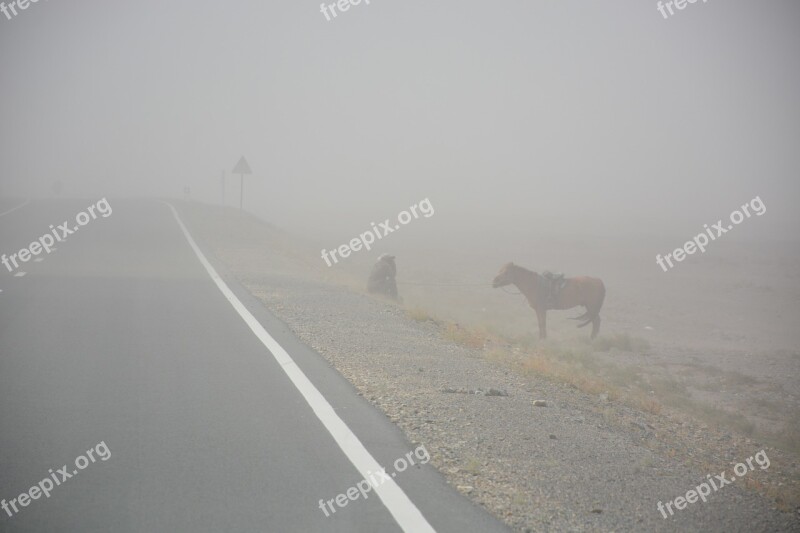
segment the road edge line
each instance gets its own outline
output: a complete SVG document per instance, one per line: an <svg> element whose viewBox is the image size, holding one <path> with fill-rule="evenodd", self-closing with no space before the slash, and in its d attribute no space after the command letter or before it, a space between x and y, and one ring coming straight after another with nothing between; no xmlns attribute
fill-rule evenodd
<svg viewBox="0 0 800 533"><path fill-rule="evenodd" d="M364 479L369 479L370 473L375 473L383 469L352 431L336 413L334 409L283 348L264 328L221 278L199 248L181 219L176 209L169 202L164 202L170 209L185 237L201 263L216 285L243 320L273 356L330 434L345 455ZM373 488L402 530L406 532L435 533L434 529L411 500L392 478Z"/></svg>
<svg viewBox="0 0 800 533"><path fill-rule="evenodd" d="M0 217L1 217L19 209L29 204L30 203L30 199L26 199L25 202L2 213L0 213Z"/></svg>

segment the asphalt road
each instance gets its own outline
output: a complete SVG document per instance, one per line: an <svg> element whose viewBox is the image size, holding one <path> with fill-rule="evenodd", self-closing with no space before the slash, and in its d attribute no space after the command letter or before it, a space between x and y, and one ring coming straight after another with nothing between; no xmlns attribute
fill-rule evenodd
<svg viewBox="0 0 800 533"><path fill-rule="evenodd" d="M364 468L376 462L392 474L394 462L416 449L388 419L362 399L320 356L301 343L282 324L213 263L222 280L218 286L194 251L168 205L154 201L110 201L112 215L91 220L48 253L43 252L11 272L0 264L0 498L11 511L0 510L0 531L149 531L379 532L386 531L424 531L428 523L435 531L481 532L506 531L505 527L452 489L432 467L413 454L415 465L381 483L381 499L374 490L325 515L318 501L334 499L364 478ZM74 229L75 216L97 200L34 201L0 217L0 253L10 256L51 230L65 221ZM35 490L31 501L18 497L46 479L56 479L48 497ZM270 350L254 331L263 326L279 348ZM249 315L258 323L249 325L242 316Z"/></svg>

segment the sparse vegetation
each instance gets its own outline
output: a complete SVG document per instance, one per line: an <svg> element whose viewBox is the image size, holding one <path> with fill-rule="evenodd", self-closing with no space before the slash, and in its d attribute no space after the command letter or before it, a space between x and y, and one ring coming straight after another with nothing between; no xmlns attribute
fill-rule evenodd
<svg viewBox="0 0 800 533"><path fill-rule="evenodd" d="M521 506L528 505L529 503L528 499L524 493L520 492L515 492L512 498L511 503L516 506Z"/></svg>
<svg viewBox="0 0 800 533"><path fill-rule="evenodd" d="M592 342L592 347L597 351L605 352L610 351L613 347L621 351L646 353L650 348L649 342L644 339L629 336L628 334L622 334L616 333L610 336L602 335Z"/></svg>
<svg viewBox="0 0 800 533"><path fill-rule="evenodd" d="M615 334L601 337L592 342L583 339L570 341L541 340L531 333L510 339L487 327L469 327L456 323L447 323L442 330L443 337L459 345L483 351L483 356L492 363L510 367L522 375L533 375L572 387L582 392L620 402L646 413L660 416L667 406L693 416L699 421L747 436L758 437L783 449L800 455L800 430L795 429L796 424L779 434L757 433L757 426L741 413L735 413L693 400L690 389L713 391L725 387L757 384L758 380L736 372L725 371L715 367L699 365L695 368L688 368L679 373L682 378L696 377L698 368L709 380L689 386L687 381L666 375L654 375L652 370L634 366L622 366L601 361L593 355L595 351L608 351L612 348L627 351L646 351L651 347L647 341L624 334ZM409 310L409 317L417 321L432 321L441 325L422 309ZM780 405L764 400L760 405L775 410Z"/></svg>
<svg viewBox="0 0 800 533"><path fill-rule="evenodd" d="M407 315L413 320L417 322L437 322L428 312L423 309L419 307L414 308L406 310Z"/></svg>
<svg viewBox="0 0 800 533"><path fill-rule="evenodd" d="M663 410L663 405L654 399L641 394L637 394L629 398L629 404L634 407L651 414L660 415Z"/></svg>
<svg viewBox="0 0 800 533"><path fill-rule="evenodd" d="M768 384L746 375L712 366L689 363L678 372L671 372L659 366L609 363L609 357L600 357L597 352L619 351L643 354L651 350L648 341L625 334L610 334L591 341L582 336L563 339L540 340L534 332L513 336L495 324L473 326L436 320L423 310L417 308L408 311L409 317L418 322L432 322L439 325L442 336L457 344L479 351L485 359L495 365L502 365L523 376L533 376L568 386L597 398L597 409L609 426L630 428L628 419L611 405L601 403L607 401L622 404L652 416L689 417L713 428L758 440L768 446L772 446L800 456L800 415L781 432L771 433L753 423L744 413L714 406L692 397L692 391L717 391L758 385L762 391L768 389ZM754 479L747 486L773 498L779 508L789 511L800 499L800 494L793 494L794 489L766 485ZM673 458L684 457L684 452L674 448L680 441L673 442L657 432L641 440L648 448ZM780 413L782 406L778 402L756 398L752 406L765 411ZM461 470L476 477L481 471L481 462L471 457ZM653 468L652 460L648 459L634 467L640 472Z"/></svg>
<svg viewBox="0 0 800 533"><path fill-rule="evenodd" d="M725 372L723 380L724 384L730 386L736 386L753 385L758 383L759 381L755 378L736 372Z"/></svg>
<svg viewBox="0 0 800 533"><path fill-rule="evenodd" d="M469 348L478 349L483 349L487 339L487 335L483 332L468 328L463 327L456 323L449 323L444 329L443 337L457 344L465 346Z"/></svg>
<svg viewBox="0 0 800 533"><path fill-rule="evenodd" d="M524 373L533 373L571 386L586 393L599 395L607 391L611 388L608 384L583 372L576 372L575 368L577 365L564 362L542 355L530 355L523 361L521 366Z"/></svg>
<svg viewBox="0 0 800 533"><path fill-rule="evenodd" d="M481 464L479 460L475 458L469 458L466 464L463 468L464 471L474 476L480 474Z"/></svg>
<svg viewBox="0 0 800 533"><path fill-rule="evenodd" d="M506 350L498 348L494 348L485 352L485 358L491 362L501 364L508 364L512 360L513 356L511 353Z"/></svg>

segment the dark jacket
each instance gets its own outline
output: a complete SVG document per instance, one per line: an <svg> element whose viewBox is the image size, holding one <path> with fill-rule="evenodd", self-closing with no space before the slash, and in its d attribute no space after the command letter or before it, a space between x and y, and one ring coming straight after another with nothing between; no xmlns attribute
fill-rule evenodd
<svg viewBox="0 0 800 533"><path fill-rule="evenodd" d="M396 281L396 271L395 257L388 255L382 255L375 264L370 273L367 285L367 291L372 294L382 294L390 297L396 300L398 296Z"/></svg>

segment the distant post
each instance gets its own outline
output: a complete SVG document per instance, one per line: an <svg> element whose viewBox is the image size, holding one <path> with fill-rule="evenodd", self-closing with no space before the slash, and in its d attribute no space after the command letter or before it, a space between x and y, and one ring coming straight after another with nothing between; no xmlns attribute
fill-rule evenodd
<svg viewBox="0 0 800 533"><path fill-rule="evenodd" d="M242 156L234 168L232 172L235 174L240 174L240 210L243 209L243 193L244 183L243 178L244 174L252 174L250 167L244 156Z"/></svg>
<svg viewBox="0 0 800 533"><path fill-rule="evenodd" d="M223 169L221 177L221 185L222 201L222 205L225 206L225 172Z"/></svg>

